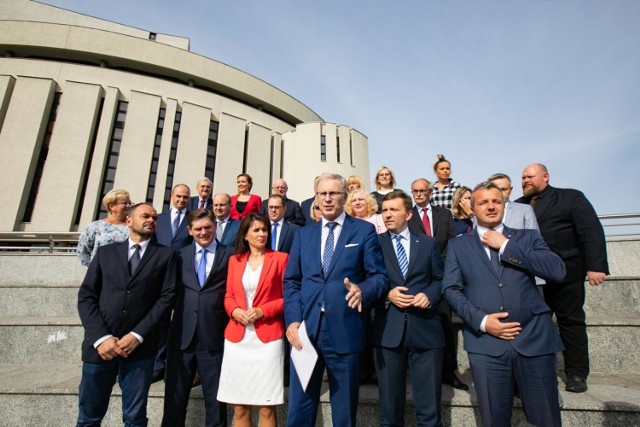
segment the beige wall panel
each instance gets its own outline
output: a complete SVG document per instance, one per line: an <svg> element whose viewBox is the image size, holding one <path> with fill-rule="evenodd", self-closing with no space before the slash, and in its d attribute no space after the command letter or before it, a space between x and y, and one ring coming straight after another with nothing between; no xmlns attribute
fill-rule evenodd
<svg viewBox="0 0 640 427"><path fill-rule="evenodd" d="M100 86L69 82L66 86L61 98L57 113L55 126L51 138L47 160L44 167L42 178L32 217L30 231L70 231L75 224L75 216L83 185L86 167L103 89Z"/></svg>
<svg viewBox="0 0 640 427"><path fill-rule="evenodd" d="M278 133L272 133L272 166L271 184L277 179L281 178L288 179L282 175L282 135Z"/></svg>
<svg viewBox="0 0 640 427"><path fill-rule="evenodd" d="M297 126L295 131L283 134L283 174L288 181L289 187L289 191L288 196L294 200L301 201L310 197L313 193L313 181L317 175L325 171L326 164L320 161L320 141L321 123L306 123Z"/></svg>
<svg viewBox="0 0 640 427"><path fill-rule="evenodd" d="M164 125L161 141L160 153L159 158L153 198L153 204L157 211L161 212L164 204L165 192L170 154L174 127L175 117L177 109L177 101L174 99L167 99Z"/></svg>
<svg viewBox="0 0 640 427"><path fill-rule="evenodd" d="M372 181L373 177L370 173L369 167L368 144L368 140L366 136L354 129L351 129L351 137L354 161L354 166L355 172L366 184L367 188L371 189L373 185Z"/></svg>
<svg viewBox="0 0 640 427"><path fill-rule="evenodd" d="M161 97L138 92L132 91L130 96L123 135L114 182L114 188L122 188L129 191L132 201L137 202L145 200L148 184Z"/></svg>
<svg viewBox="0 0 640 427"><path fill-rule="evenodd" d="M182 108L182 113L173 182L174 185L181 183L187 184L191 190L191 196L196 195L195 186L197 182L204 176L206 164L207 147L210 122L212 118L211 110L201 106L188 103L183 103Z"/></svg>
<svg viewBox="0 0 640 427"><path fill-rule="evenodd" d="M15 77L5 75L1 75L0 78L0 131L2 127L8 106L15 83Z"/></svg>
<svg viewBox="0 0 640 427"><path fill-rule="evenodd" d="M246 120L230 115L222 113L220 117L215 171L214 174L213 193L227 193L231 195L235 194L237 190L236 182L236 178L238 174L242 173L243 167L245 134L246 128Z"/></svg>
<svg viewBox="0 0 640 427"><path fill-rule="evenodd" d="M99 121L95 145L87 182L87 186L79 223L78 230L83 230L89 223L93 221L99 211L102 198L104 196L101 192L102 188L102 180L108 157L109 143L111 139L113 125L117 111L119 92L116 88L110 87L105 90L103 107L101 116Z"/></svg>
<svg viewBox="0 0 640 427"><path fill-rule="evenodd" d="M339 163L350 168L352 165L350 149L350 142L351 136L349 127L341 125L337 127L337 135L339 139L340 161Z"/></svg>
<svg viewBox="0 0 640 427"><path fill-rule="evenodd" d="M327 164L332 164L337 162L337 128L335 124L331 123L325 123L322 127L322 134L325 135L326 149L326 160Z"/></svg>
<svg viewBox="0 0 640 427"><path fill-rule="evenodd" d="M253 185L251 193L260 195L262 199L267 198L271 191L270 172L271 174L271 137L272 131L260 125L253 123L248 123L248 129L247 166L246 172L252 177Z"/></svg>
<svg viewBox="0 0 640 427"><path fill-rule="evenodd" d="M5 120L0 136L0 180L4 191L3 195L5 202L0 205L0 230L12 232L21 221L27 201L33 178L33 172L36 166L47 124L56 83L51 80L22 77L16 80L13 92L7 110Z"/></svg>

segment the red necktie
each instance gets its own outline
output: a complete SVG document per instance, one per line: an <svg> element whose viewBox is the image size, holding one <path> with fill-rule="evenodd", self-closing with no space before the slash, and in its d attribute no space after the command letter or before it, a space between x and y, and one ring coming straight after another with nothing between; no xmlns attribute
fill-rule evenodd
<svg viewBox="0 0 640 427"><path fill-rule="evenodd" d="M206 208L205 207L205 201L203 198L200 202L200 209Z"/></svg>
<svg viewBox="0 0 640 427"><path fill-rule="evenodd" d="M429 217L428 217L426 208L422 208L423 215L422 219L423 225L425 229L426 235L431 236L432 236Z"/></svg>

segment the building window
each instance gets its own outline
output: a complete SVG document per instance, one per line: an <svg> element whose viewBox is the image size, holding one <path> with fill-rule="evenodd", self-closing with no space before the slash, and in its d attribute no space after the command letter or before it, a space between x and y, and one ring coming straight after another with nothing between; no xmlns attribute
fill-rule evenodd
<svg viewBox="0 0 640 427"><path fill-rule="evenodd" d="M326 162L326 137L325 135L321 135L320 144L320 153L321 161Z"/></svg>
<svg viewBox="0 0 640 427"><path fill-rule="evenodd" d="M336 135L336 149L337 157L337 161L339 164L341 160L340 151L340 139L339 135Z"/></svg>
<svg viewBox="0 0 640 427"><path fill-rule="evenodd" d="M109 145L109 150L108 161L103 175L101 189L101 195L96 202L99 206L98 214L96 219L104 218L108 216L106 208L101 204L101 200L104 195L114 188L113 187L118 160L126 118L128 106L128 102L119 100L117 108L116 118L113 126L111 139Z"/></svg>
<svg viewBox="0 0 640 427"><path fill-rule="evenodd" d="M205 177L206 177L213 182L214 175L215 169L215 164L217 148L217 143L219 123L217 121L211 120L210 123L209 133L207 147L207 151L205 169Z"/></svg>
<svg viewBox="0 0 640 427"><path fill-rule="evenodd" d="M354 162L353 145L353 140L352 135L350 132L349 142L350 160L350 164L351 166L355 166Z"/></svg>
<svg viewBox="0 0 640 427"><path fill-rule="evenodd" d="M149 178L148 187L146 198L146 202L153 202L153 197L155 189L159 160L161 147L162 137L164 126L166 112L166 108L160 108L155 137L154 148L152 157L152 161Z"/></svg>
<svg viewBox="0 0 640 427"><path fill-rule="evenodd" d="M167 178L165 188L164 197L163 210L169 209L170 205L171 192L173 184L173 178L175 167L175 163L180 129L181 117L181 112L176 111L174 122L171 145L168 168L167 173Z"/></svg>
<svg viewBox="0 0 640 427"><path fill-rule="evenodd" d="M32 182L30 191L22 221L25 222L30 222L35 204L44 168L48 154L51 137L54 130L58 107L60 103L61 93L57 92L54 95L46 130L41 146Z"/></svg>

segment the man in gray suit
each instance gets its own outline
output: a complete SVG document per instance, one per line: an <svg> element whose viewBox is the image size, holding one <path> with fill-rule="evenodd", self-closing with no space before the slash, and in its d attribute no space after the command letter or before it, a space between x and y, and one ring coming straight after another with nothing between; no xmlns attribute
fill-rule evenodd
<svg viewBox="0 0 640 427"><path fill-rule="evenodd" d="M513 189L510 177L503 173L496 173L489 177L488 181L493 183L499 188L503 195L505 202L503 223L508 227L516 229L534 229L539 231L539 226L533 208L529 205L510 201L509 197Z"/></svg>

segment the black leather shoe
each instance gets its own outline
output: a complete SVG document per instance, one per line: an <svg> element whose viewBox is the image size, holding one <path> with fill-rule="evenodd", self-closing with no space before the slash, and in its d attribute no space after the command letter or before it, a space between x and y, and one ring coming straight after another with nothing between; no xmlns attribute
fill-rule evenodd
<svg viewBox="0 0 640 427"><path fill-rule="evenodd" d="M447 384L451 386L456 389L463 390L467 390L469 389L468 385L467 385L460 380L455 374L456 373L450 373L452 374L442 378L442 383Z"/></svg>
<svg viewBox="0 0 640 427"><path fill-rule="evenodd" d="M154 383L163 380L165 375L165 370L163 369L158 369L160 370L155 370L153 373L152 379L152 383Z"/></svg>
<svg viewBox="0 0 640 427"><path fill-rule="evenodd" d="M567 379L566 386L566 391L577 393L582 393L587 391L588 387L586 383L586 380L578 376L571 376Z"/></svg>

